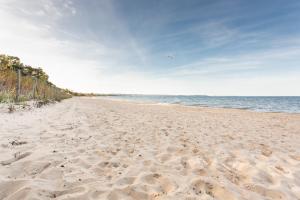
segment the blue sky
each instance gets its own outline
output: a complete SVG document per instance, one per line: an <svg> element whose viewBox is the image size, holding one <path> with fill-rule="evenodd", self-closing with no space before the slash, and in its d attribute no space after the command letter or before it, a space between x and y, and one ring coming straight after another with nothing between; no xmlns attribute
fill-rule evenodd
<svg viewBox="0 0 300 200"><path fill-rule="evenodd" d="M0 0L0 52L19 56L25 63L43 67L49 74L52 81L60 86L83 92L162 94L197 94L220 95L300 95L300 19L300 2L296 0L266 0L262 1L230 0L190 0L186 1L164 0L84 0Z"/></svg>

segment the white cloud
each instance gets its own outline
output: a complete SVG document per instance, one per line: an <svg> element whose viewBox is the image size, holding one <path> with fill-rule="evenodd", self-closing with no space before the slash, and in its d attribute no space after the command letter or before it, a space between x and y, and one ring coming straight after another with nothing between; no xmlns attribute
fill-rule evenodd
<svg viewBox="0 0 300 200"><path fill-rule="evenodd" d="M219 77L214 75L225 71L246 70L264 67L278 66L285 62L299 63L300 52L299 45L299 40L284 42L280 41L274 44L274 48L278 48L278 50L271 49L255 53L242 55L216 57L212 57L167 70L163 70L161 74L154 71L146 72L139 64L147 66L149 62L149 51L131 34L126 25L115 12L109 1L105 1L104 11L98 15L106 17L102 25L109 28L97 33L91 32L89 37L83 38L74 33L64 29L58 29L59 22L67 17L75 17L79 12L70 0L63 1L39 0L18 1L14 0L0 0L0 19L5 19L0 21L0 52L20 57L25 64L42 67L50 76L50 80L59 86L85 92L128 93L165 94L199 94L222 95L300 95L296 85L300 85L299 72L282 74L278 75L274 74L269 75L263 74L250 77ZM218 47L231 41L240 34L238 30L233 30L221 25L224 35L216 33L219 24L212 24L201 28L207 32L202 32L199 36L207 39L207 47ZM121 38L113 38L110 34L115 34L116 31ZM94 38L103 38L103 40L94 40ZM58 37L61 33L65 37Z"/></svg>
<svg viewBox="0 0 300 200"><path fill-rule="evenodd" d="M1 30L0 35L0 45L1 53L17 56L26 64L42 67L50 76L50 79L56 84L63 87L67 87L72 89L83 90L84 87L91 87L94 82L89 80L97 78L93 75L101 68L100 63L80 57L81 51L91 48L94 44L90 43L77 43L73 41L61 40L58 39L53 36L51 24L42 24L34 22L29 18L19 16L7 9L0 9L0 18L5 20L0 21ZM48 1L43 1L43 6L47 9L52 11L55 10L56 15L61 15L61 11ZM16 1L12 1L6 4L2 2L2 6L9 9L9 6L16 6ZM97 46L97 52L103 53L107 49L101 49L101 47Z"/></svg>
<svg viewBox="0 0 300 200"><path fill-rule="evenodd" d="M198 35L199 39L200 39L204 42L204 46L208 48L213 48L221 46L226 44L234 40L238 37L239 33L239 31L235 29L227 27L222 21L214 21L208 23L202 24L192 29L194 33Z"/></svg>
<svg viewBox="0 0 300 200"><path fill-rule="evenodd" d="M260 50L253 52L245 54L227 56L219 57L209 57L196 62L185 65L179 66L175 68L172 74L176 76L186 76L209 75L213 75L219 73L230 71L241 71L254 69L258 70L263 70L268 68L272 70L272 68L275 69L279 67L283 67L288 63L289 67L293 67L300 64L299 58L300 56L300 47L297 43L298 39L294 39L293 46L290 45L286 46L286 42L282 41L277 41L276 43L284 44L279 47L275 48ZM288 43L292 42L289 39Z"/></svg>

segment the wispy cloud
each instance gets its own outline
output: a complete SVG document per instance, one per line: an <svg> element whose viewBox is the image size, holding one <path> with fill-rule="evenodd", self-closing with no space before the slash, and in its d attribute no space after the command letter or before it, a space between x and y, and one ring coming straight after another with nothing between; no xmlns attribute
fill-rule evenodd
<svg viewBox="0 0 300 200"><path fill-rule="evenodd" d="M178 66L172 69L171 75L180 76L190 76L209 75L211 76L223 74L227 76L229 75L225 72L231 72L231 75L236 75L237 72L253 70L256 72L265 72L266 70L270 73L281 72L281 68L285 70L285 72L290 72L298 69L299 65L300 47L298 38L297 38L293 40L283 41L277 41L273 46L277 48L264 49L245 54L225 56L209 57L196 62L185 65ZM293 45L287 45L287 43L293 43Z"/></svg>
<svg viewBox="0 0 300 200"><path fill-rule="evenodd" d="M249 3L242 3L238 1L203 2L195 1L186 2L162 1L134 1L90 0L86 2L70 0L30 0L26 1L12 0L0 0L0 19L6 19L0 21L0 52L18 56L26 63L43 67L50 75L51 80L61 86L80 91L139 93L178 93L223 94L242 94L244 85L248 92L254 94L254 90L247 86L248 80L254 80L258 83L267 83L261 79L275 84L284 83L286 87L295 88L292 84L300 83L294 75L299 74L300 56L300 30L296 28L288 20L300 18L292 6L285 6L286 15L271 16L279 7L270 7L265 13L257 7L249 8ZM278 94L288 94L287 91L281 91L277 90ZM270 89L261 89L261 93L271 91ZM174 55L171 60L167 55ZM288 84L289 79L294 80Z"/></svg>

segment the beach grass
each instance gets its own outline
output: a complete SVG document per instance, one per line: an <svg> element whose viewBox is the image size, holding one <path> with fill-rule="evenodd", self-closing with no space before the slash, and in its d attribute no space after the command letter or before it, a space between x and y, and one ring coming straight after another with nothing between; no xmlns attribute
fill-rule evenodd
<svg viewBox="0 0 300 200"><path fill-rule="evenodd" d="M64 99L72 97L71 91L66 89L62 89L56 86L48 80L48 75L43 72L41 68L35 68L22 64L17 57L8 56L4 55L0 55L0 102L5 103L16 102L20 102L32 100L49 101L60 101ZM19 90L17 85L20 86ZM18 77L18 72L20 74Z"/></svg>

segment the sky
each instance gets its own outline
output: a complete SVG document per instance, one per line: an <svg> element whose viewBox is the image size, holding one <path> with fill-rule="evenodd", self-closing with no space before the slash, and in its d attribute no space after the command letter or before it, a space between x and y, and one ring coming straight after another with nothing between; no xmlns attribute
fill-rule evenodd
<svg viewBox="0 0 300 200"><path fill-rule="evenodd" d="M7 54L17 56L26 64L43 68L50 77L50 81L60 87L67 88L80 92L147 94L177 94L267 96L300 96L300 0L294 0L173 0L25 0L0 0L0 54Z"/></svg>

